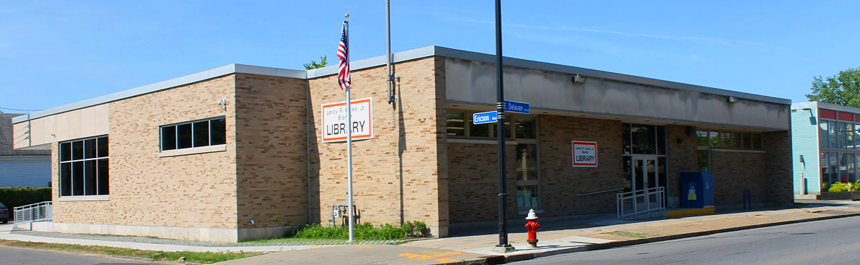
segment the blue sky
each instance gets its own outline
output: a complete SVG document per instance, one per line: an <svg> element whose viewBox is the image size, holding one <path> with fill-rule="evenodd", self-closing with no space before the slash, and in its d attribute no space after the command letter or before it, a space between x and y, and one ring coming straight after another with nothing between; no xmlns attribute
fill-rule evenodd
<svg viewBox="0 0 860 265"><path fill-rule="evenodd" d="M17 112L9 109L43 109L70 103L235 63L295 69L301 69L303 64L327 54L330 63L336 63L335 54L343 13L350 13L352 59L385 55L385 1L44 1L23 1L0 1L0 109L5 112ZM502 1L504 56L569 65L791 99L795 102L804 101L814 76L829 76L850 67L860 67L860 53L856 52L860 38L860 1ZM404 1L392 0L392 50L401 51L432 45L494 54L494 1Z"/></svg>

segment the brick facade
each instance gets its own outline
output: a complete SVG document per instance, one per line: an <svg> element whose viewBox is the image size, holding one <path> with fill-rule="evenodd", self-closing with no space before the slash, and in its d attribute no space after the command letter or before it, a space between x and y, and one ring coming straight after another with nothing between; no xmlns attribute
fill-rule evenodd
<svg viewBox="0 0 860 265"><path fill-rule="evenodd" d="M396 64L398 100L396 109L387 103L387 96L385 67L376 67L352 72L351 98L356 99L372 97L374 139L353 142L354 203L359 211L361 222L399 224L403 221L424 220L435 236L447 236L448 216L448 193L446 168L447 154L444 143L444 82L440 82L444 73L444 64L438 58L426 58ZM337 83L337 77L333 75L309 80L312 129L310 151L311 195L312 221L328 224L332 205L346 204L347 178L346 143L321 143L320 104L345 101L345 96Z"/></svg>
<svg viewBox="0 0 860 265"><path fill-rule="evenodd" d="M273 228L305 225L308 221L307 165L307 80L244 74L236 74L236 135L237 199L238 223L239 228ZM262 236L245 235L240 233L240 237L260 237Z"/></svg>
<svg viewBox="0 0 860 265"><path fill-rule="evenodd" d="M226 98L233 103L235 77L231 75L110 103L110 163L110 200L98 201L71 201L74 197L59 198L59 189L53 189L54 223L114 225L152 227L219 228L237 229L236 185L235 114L235 105L228 104L226 108L217 104L219 99ZM226 151L167 157L160 157L160 143L159 126L221 116L226 117ZM57 143L52 145L52 176L54 183L58 183Z"/></svg>

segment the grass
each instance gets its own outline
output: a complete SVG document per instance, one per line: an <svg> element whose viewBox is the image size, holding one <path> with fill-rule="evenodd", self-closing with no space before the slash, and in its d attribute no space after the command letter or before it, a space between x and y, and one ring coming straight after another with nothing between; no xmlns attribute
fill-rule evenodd
<svg viewBox="0 0 860 265"><path fill-rule="evenodd" d="M4 240L0 240L0 245L14 247L36 248L41 249L56 250L70 252L87 253L104 255L122 257L131 257L151 259L155 261L176 261L184 257L184 262L207 263L214 263L229 260L250 257L263 254L264 253L226 252L193 252L187 251L173 252L142 250L123 248L99 246L91 246L68 244L47 243Z"/></svg>
<svg viewBox="0 0 860 265"><path fill-rule="evenodd" d="M641 233L625 231L615 231L611 232L603 233L606 234L619 236L637 238L643 238L641 239L648 238L657 237L663 235L657 234L653 234Z"/></svg>

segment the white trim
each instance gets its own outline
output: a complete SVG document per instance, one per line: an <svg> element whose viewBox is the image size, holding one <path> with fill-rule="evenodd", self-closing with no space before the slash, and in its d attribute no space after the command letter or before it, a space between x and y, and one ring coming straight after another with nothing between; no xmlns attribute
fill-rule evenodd
<svg viewBox="0 0 860 265"><path fill-rule="evenodd" d="M159 157L170 157L187 155L209 153L226 151L226 144L222 144L220 145L207 146L179 149L171 150L167 151L163 151L159 153Z"/></svg>
<svg viewBox="0 0 860 265"><path fill-rule="evenodd" d="M63 196L59 197L58 201L61 202L66 202L87 201L109 201L110 195L90 195L88 196Z"/></svg>
<svg viewBox="0 0 860 265"><path fill-rule="evenodd" d="M490 144L497 145L498 141L495 139L467 139L447 138L447 143L469 144ZM516 145L519 143L516 141L506 140L504 145Z"/></svg>

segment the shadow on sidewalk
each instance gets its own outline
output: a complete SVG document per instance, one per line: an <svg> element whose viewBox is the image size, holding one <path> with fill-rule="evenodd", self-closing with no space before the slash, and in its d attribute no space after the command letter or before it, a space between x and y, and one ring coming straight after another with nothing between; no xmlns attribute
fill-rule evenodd
<svg viewBox="0 0 860 265"><path fill-rule="evenodd" d="M790 207L762 207L744 210L743 208L731 207L717 207L717 212L713 214L676 217L661 217L643 218L631 220L619 220L615 213L610 213L574 216L540 218L541 228L541 232L576 229L584 229L623 224L630 224L666 220L682 219L686 218L707 216L718 217L721 215L749 212L769 211L802 208L837 206L860 207L860 201L856 202L848 201L831 201L799 200ZM449 237L457 237L498 234L498 224L495 220L490 222L480 222L453 224L449 229ZM508 220L508 233L523 233L527 232L524 226L525 220L514 219L516 220Z"/></svg>

